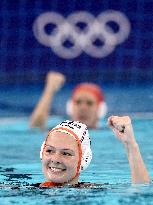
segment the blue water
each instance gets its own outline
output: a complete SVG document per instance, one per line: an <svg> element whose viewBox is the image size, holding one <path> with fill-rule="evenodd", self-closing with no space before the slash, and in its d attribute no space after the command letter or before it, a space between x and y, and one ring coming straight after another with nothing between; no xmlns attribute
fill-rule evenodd
<svg viewBox="0 0 153 205"><path fill-rule="evenodd" d="M92 162L88 169L81 174L80 181L99 183L97 184L110 183L98 188L70 188L66 187L60 188L45 189L33 188L28 185L44 181L44 178L41 171L41 162L39 158L39 153L41 144L48 131L42 131L38 129L30 129L28 126L28 118L14 117L16 118L1 118L0 121L0 181L0 205L19 204L26 204L30 205L37 204L37 205L54 204L104 204L114 205L119 204L137 204L141 205L146 204L153 204L153 185L131 185L130 180L130 172L125 152L122 145L114 136L112 132L109 128L105 127L101 130L91 130L89 131L92 142L93 158ZM135 132L135 135L140 147L142 155L151 176L153 179L153 123L153 119L142 119L134 117L133 120L133 124ZM57 117L55 117L50 121L54 122L58 121Z"/></svg>
<svg viewBox="0 0 153 205"><path fill-rule="evenodd" d="M105 95L105 99L108 106L108 115L113 113L117 115L120 113L152 113L153 116L153 104L152 106L153 98L153 83L151 84L134 85L134 82L124 85L118 85L111 84L107 85L103 84L101 86L103 90ZM0 117L25 116L29 116L37 103L42 93L45 84L40 84L36 83L34 84L26 83L24 84L0 84L0 91L1 95L0 100ZM51 113L57 115L65 115L65 108L67 99L70 97L72 90L75 86L72 84L68 84L63 86L61 90L56 93L54 97L53 102Z"/></svg>
<svg viewBox="0 0 153 205"><path fill-rule="evenodd" d="M88 169L81 174L80 181L88 182L92 182L100 184L110 183L98 188L83 188L85 189L63 187L63 188L42 189L29 187L29 185L45 181L41 169L41 162L39 158L40 147L48 131L42 131L38 129L29 129L28 123L29 117L42 92L43 85L24 85L3 85L0 89L1 94L0 103L0 192L0 205L19 204L71 204L107 204L111 205L116 204L153 204L153 185L141 185L133 186L130 182L130 172L125 152L122 145L114 136L110 129L106 128L106 120L102 121L103 130L91 130L89 131L92 142L93 158L92 162ZM151 176L153 179L153 128L153 109L152 104L153 94L153 86L151 85L113 87L111 86L102 86L105 93L106 101L109 108L108 116L113 113L121 115L127 113L133 118L133 123L136 137L140 147L142 155ZM64 87L61 91L56 94L53 103L52 113L57 114L65 114L65 104L66 100L70 95L70 88ZM64 119L57 116L49 119L49 125L54 125ZM61 107L61 98L62 99L62 106Z"/></svg>

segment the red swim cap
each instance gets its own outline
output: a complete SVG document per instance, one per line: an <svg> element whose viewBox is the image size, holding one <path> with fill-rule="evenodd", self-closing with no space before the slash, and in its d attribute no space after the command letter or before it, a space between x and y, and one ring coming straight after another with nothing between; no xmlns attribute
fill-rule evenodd
<svg viewBox="0 0 153 205"><path fill-rule="evenodd" d="M76 94L81 91L85 91L93 94L96 98L98 102L98 103L104 101L104 96L102 92L100 87L97 85L93 83L82 83L78 85L74 88L72 95L72 100L74 99Z"/></svg>

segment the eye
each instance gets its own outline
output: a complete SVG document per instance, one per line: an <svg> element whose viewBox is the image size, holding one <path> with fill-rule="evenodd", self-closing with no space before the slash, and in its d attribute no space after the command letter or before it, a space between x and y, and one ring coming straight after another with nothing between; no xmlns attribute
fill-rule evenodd
<svg viewBox="0 0 153 205"><path fill-rule="evenodd" d="M46 149L45 152L46 154L50 154L54 153L54 150L50 149Z"/></svg>
<svg viewBox="0 0 153 205"><path fill-rule="evenodd" d="M86 102L88 106L91 106L95 103L92 101L88 101Z"/></svg>
<svg viewBox="0 0 153 205"><path fill-rule="evenodd" d="M80 100L76 100L74 101L76 105L79 105L83 102Z"/></svg>
<svg viewBox="0 0 153 205"><path fill-rule="evenodd" d="M63 152L63 155L66 156L72 156L72 154L68 152Z"/></svg>

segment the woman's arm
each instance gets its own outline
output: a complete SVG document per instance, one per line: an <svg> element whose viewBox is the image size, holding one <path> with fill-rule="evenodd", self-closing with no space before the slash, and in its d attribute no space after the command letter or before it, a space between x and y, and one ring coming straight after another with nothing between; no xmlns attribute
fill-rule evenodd
<svg viewBox="0 0 153 205"><path fill-rule="evenodd" d="M136 184L143 183L150 183L151 181L151 179L149 175L143 160L140 152L139 147L135 139L133 129L131 122L131 119L127 116L120 117L118 116L112 116L108 118L108 123L119 140L124 144L128 159L130 167L132 180L132 183Z"/></svg>
<svg viewBox="0 0 153 205"><path fill-rule="evenodd" d="M30 119L30 127L38 127L42 128L45 127L46 122L48 118L49 112L51 108L52 101L55 93L59 90L64 83L65 81L65 77L63 74L56 72L50 72L47 74L46 83L46 84L42 95L31 116Z"/></svg>

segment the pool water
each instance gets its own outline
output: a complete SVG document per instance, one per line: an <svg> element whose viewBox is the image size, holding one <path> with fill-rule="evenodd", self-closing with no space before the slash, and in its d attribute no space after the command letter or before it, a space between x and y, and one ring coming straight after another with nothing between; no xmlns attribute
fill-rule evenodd
<svg viewBox="0 0 153 205"><path fill-rule="evenodd" d="M100 130L91 130L89 131L92 142L93 158L92 162L88 169L81 174L80 181L87 182L92 182L105 185L99 187L87 188L74 188L66 187L60 188L42 189L30 186L29 185L36 183L43 182L44 180L41 169L41 163L39 156L40 147L48 131L42 131L38 129L30 129L28 126L28 118L0 118L0 132L1 136L0 149L0 205L17 204L26 204L30 205L37 204L72 204L107 204L111 205L120 204L137 204L141 205L146 204L153 204L153 185L131 185L130 180L130 171L123 145L115 138L111 130L107 126ZM153 128L153 119L139 119L133 118L133 124L136 138L141 150L142 155L151 176L153 177ZM52 120L55 122L59 120L56 117Z"/></svg>

